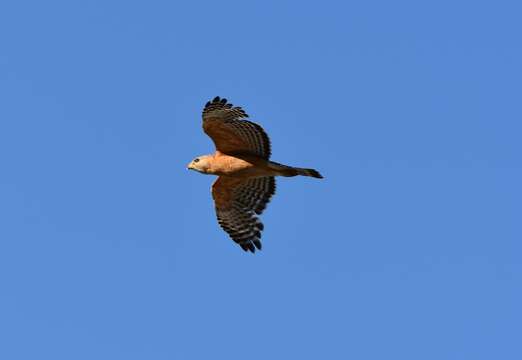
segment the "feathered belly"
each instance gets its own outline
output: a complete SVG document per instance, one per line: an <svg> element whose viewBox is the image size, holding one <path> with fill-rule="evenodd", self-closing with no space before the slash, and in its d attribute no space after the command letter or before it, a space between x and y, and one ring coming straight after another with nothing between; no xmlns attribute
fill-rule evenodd
<svg viewBox="0 0 522 360"><path fill-rule="evenodd" d="M271 170L267 167L267 161L262 159L246 158L242 158L226 155L221 155L215 159L215 161L212 167L212 173L218 175L247 178L245 177L260 177L273 175Z"/></svg>

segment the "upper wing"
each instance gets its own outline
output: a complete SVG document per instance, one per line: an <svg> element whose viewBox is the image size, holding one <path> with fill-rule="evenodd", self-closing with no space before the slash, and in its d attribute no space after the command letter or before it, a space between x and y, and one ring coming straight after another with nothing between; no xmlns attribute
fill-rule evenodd
<svg viewBox="0 0 522 360"><path fill-rule="evenodd" d="M261 157L265 159L269 159L271 152L270 142L267 135L261 126L244 119L249 117L241 107L235 107L224 99L217 97L207 103L203 111L203 128L206 134L211 137L218 151L229 154L238 153L252 154Z"/></svg>
<svg viewBox="0 0 522 360"><path fill-rule="evenodd" d="M275 177L266 177L245 179L226 177L219 177L212 187L212 194L214 199L218 222L234 241L240 245L244 251L249 250L254 253L256 248L260 250L261 246L260 237L264 227L256 215L260 215L263 211L270 200L271 196L275 193Z"/></svg>

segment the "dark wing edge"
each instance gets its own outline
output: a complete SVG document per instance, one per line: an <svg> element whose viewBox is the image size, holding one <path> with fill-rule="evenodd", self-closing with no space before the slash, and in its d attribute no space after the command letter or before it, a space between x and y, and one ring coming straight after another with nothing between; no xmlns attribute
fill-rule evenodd
<svg viewBox="0 0 522 360"><path fill-rule="evenodd" d="M232 104L227 102L228 99L217 96L212 100L207 102L203 110L202 116L204 121L210 118L215 118L213 117L221 118L224 120L235 120L247 118L250 116L240 107L236 107Z"/></svg>

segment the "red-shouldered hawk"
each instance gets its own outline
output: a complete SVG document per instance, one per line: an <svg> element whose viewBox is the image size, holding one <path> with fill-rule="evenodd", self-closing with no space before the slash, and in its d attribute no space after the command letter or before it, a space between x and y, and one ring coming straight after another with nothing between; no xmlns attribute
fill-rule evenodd
<svg viewBox="0 0 522 360"><path fill-rule="evenodd" d="M269 138L261 126L245 119L249 117L241 107L235 107L224 99L217 97L207 103L203 111L203 128L205 132L214 142L216 149L214 154L197 157L188 165L188 169L195 170L201 173L219 176L212 186L212 192L218 221L220 225L243 250L255 253L256 248L261 249L261 232L264 227L257 215L261 214L275 192L275 176L281 176L290 177L299 175L322 178L321 174L316 170L287 166L269 160L271 153L271 147Z"/></svg>

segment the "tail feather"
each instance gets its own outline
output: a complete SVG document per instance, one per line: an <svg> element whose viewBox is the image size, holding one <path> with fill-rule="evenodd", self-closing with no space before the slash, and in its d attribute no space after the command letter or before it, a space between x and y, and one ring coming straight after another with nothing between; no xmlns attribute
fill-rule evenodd
<svg viewBox="0 0 522 360"><path fill-rule="evenodd" d="M307 176L317 178L324 178L317 170L308 168L300 168L288 166L273 162L271 162L270 167L275 170L282 176L291 177L300 175L303 176Z"/></svg>
<svg viewBox="0 0 522 360"><path fill-rule="evenodd" d="M323 177L317 170L308 168L292 168L297 171L297 175L307 176L316 178L320 178L322 179Z"/></svg>

